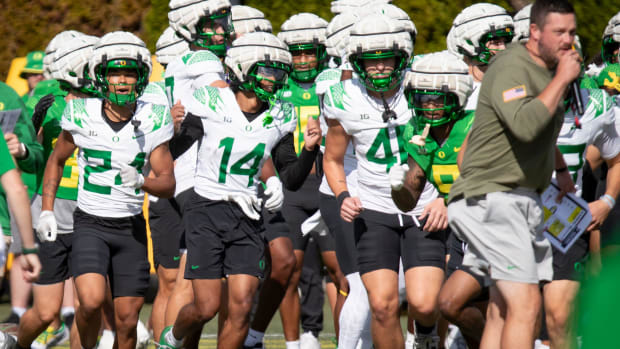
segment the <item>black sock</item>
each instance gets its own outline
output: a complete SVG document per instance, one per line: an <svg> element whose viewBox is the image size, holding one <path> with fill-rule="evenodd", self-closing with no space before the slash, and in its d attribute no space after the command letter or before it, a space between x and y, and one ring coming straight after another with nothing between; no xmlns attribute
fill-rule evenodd
<svg viewBox="0 0 620 349"><path fill-rule="evenodd" d="M422 325L418 322L416 320L415 324L415 328L416 334L427 335L433 334L432 333L434 329L436 327L434 326L427 327Z"/></svg>

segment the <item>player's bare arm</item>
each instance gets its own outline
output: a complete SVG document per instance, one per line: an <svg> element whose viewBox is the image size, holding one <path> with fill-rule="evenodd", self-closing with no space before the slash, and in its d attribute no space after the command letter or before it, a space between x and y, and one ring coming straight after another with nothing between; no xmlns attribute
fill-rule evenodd
<svg viewBox="0 0 620 349"><path fill-rule="evenodd" d="M148 177L144 179L144 183L142 189L147 192L162 198L169 198L174 195L175 187L174 169L172 157L167 142L161 144L151 152L149 160L154 177Z"/></svg>
<svg viewBox="0 0 620 349"><path fill-rule="evenodd" d="M408 162L409 170L407 171L404 184L399 190L392 189L391 193L393 201L400 210L404 212L408 212L415 208L416 205L424 188L426 181L426 175L420 166L415 161L412 157L408 156Z"/></svg>

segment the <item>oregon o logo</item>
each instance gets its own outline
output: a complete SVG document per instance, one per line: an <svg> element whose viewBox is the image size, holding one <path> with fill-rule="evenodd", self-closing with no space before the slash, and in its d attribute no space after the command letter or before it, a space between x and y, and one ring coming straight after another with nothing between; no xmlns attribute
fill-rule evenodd
<svg viewBox="0 0 620 349"><path fill-rule="evenodd" d="M264 260L260 260L259 263L259 268L262 270L266 269L265 268L265 262Z"/></svg>
<svg viewBox="0 0 620 349"><path fill-rule="evenodd" d="M113 142L116 143L119 141L119 137L118 136L114 136L112 139Z"/></svg>
<svg viewBox="0 0 620 349"><path fill-rule="evenodd" d="M311 94L307 92L304 92L302 96L303 99L305 100L309 100L311 98Z"/></svg>
<svg viewBox="0 0 620 349"><path fill-rule="evenodd" d="M439 151L438 154L439 158L443 159L444 157L445 159L445 153L443 151Z"/></svg>
<svg viewBox="0 0 620 349"><path fill-rule="evenodd" d="M0 110L4 110L5 104L2 102L0 102Z"/></svg>
<svg viewBox="0 0 620 349"><path fill-rule="evenodd" d="M41 60L43 58L43 54L39 52L38 52L33 55L33 59L37 60Z"/></svg>
<svg viewBox="0 0 620 349"><path fill-rule="evenodd" d="M246 125L245 129L248 133L249 132L252 130L252 126L250 125Z"/></svg>

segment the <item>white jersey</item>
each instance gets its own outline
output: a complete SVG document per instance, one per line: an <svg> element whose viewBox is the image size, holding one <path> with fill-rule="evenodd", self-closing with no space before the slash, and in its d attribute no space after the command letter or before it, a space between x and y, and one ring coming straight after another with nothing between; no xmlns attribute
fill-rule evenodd
<svg viewBox="0 0 620 349"><path fill-rule="evenodd" d="M287 134L295 131L297 122L293 104L276 102L271 109L264 112L250 123L237 104L235 94L228 88L218 88L205 86L196 90L191 101L186 107L190 113L201 118L204 132L204 136L199 146L194 189L199 195L212 200L219 200L230 194L243 194L256 197L259 178L263 164L270 156L273 147Z"/></svg>
<svg viewBox="0 0 620 349"><path fill-rule="evenodd" d="M473 83L471 95L468 97L466 105L464 109L466 111L475 111L477 106L480 90L481 82L475 81Z"/></svg>
<svg viewBox="0 0 620 349"><path fill-rule="evenodd" d="M179 100L184 106L187 101L191 100L193 92L198 88L212 83L218 80L225 80L224 70L220 60L216 55L207 50L201 50L199 51L193 51L181 56L175 58L167 67L165 74L165 86L171 107ZM174 172L177 185L175 191L175 196L194 186L194 178L198 148L198 144L194 144L176 160Z"/></svg>
<svg viewBox="0 0 620 349"><path fill-rule="evenodd" d="M150 82L145 88L142 94L138 100L146 103L150 103L162 105L168 105L170 107L166 92L166 88L163 81L159 81L157 82Z"/></svg>
<svg viewBox="0 0 620 349"><path fill-rule="evenodd" d="M603 159L610 159L616 156L620 151L620 130L617 125L616 118L614 114L614 101L605 91L598 89L581 89L583 102L587 101L584 115L576 122L576 112L569 108L565 114L564 122L557 140L558 149L562 152L564 159L576 185L577 195L581 196L583 167L585 161L586 149L588 145L593 145L598 148Z"/></svg>
<svg viewBox="0 0 620 349"><path fill-rule="evenodd" d="M388 174L389 170L392 166L406 163L408 155L404 147L402 134L412 115L403 92L403 87L391 98L387 100L388 105L396 114L396 118L384 121L382 115L384 111L383 103L367 95L366 89L358 79L352 79L341 82L330 87L324 98L324 113L327 118L338 120L347 134L351 136L357 160L357 170L358 194L364 208L391 214L402 213L396 206L392 200ZM407 214L419 215L427 204L437 197L437 192L431 183L427 183L416 207Z"/></svg>
<svg viewBox="0 0 620 349"><path fill-rule="evenodd" d="M116 133L102 116L102 99L92 98L71 100L66 106L61 123L62 129L71 133L75 144L79 149L78 155L79 181L77 205L82 210L92 215L107 217L126 217L141 214L144 195L142 190L121 186L120 171L120 164L131 165L146 176L149 168L149 155L156 147L170 139L174 135L170 111L167 105L159 105L138 101L136 111L132 119L140 122L136 128L130 121Z"/></svg>
<svg viewBox="0 0 620 349"><path fill-rule="evenodd" d="M341 69L325 69L315 78L316 88L316 92L322 102L324 94L328 91L329 87L338 83L341 81L342 71ZM353 145L349 142L344 158L344 166L345 174L347 177L347 185L350 193L356 192L357 186L357 177L356 173L350 174L357 169L357 161L354 154ZM334 196L333 192L329 186L325 175L323 175L321 185L320 183L319 191L324 194ZM328 128L325 117L322 112L320 118L323 137L326 135ZM322 145L321 150L324 154L324 146Z"/></svg>

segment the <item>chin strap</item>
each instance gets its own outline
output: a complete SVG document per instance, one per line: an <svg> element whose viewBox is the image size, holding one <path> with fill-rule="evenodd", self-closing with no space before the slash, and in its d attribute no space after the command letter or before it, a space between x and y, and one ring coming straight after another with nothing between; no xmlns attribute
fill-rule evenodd
<svg viewBox="0 0 620 349"><path fill-rule="evenodd" d="M385 110L384 111L382 115L382 118L384 122L388 122L388 120L397 118L396 113L392 110L390 108L384 96L384 92L380 92L380 94L383 104Z"/></svg>

